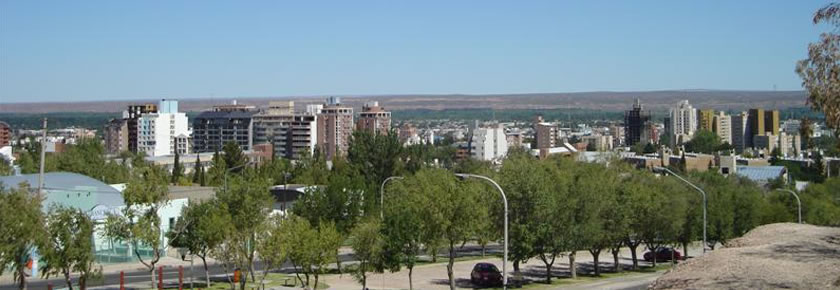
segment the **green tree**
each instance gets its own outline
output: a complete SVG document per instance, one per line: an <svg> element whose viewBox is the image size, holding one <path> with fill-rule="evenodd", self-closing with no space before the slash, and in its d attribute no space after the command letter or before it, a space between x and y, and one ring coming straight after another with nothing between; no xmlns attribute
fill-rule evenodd
<svg viewBox="0 0 840 290"><path fill-rule="evenodd" d="M675 192L679 192L684 185L679 183L671 177L660 177L659 182L651 184L655 189L647 192L647 196L643 196L641 202L643 202L648 206L643 207L639 215L645 225L637 235L644 243L649 251L655 252L662 246L676 242L683 222L686 209L685 199L672 196L668 193ZM656 259L653 259L653 265L656 266Z"/></svg>
<svg viewBox="0 0 840 290"><path fill-rule="evenodd" d="M687 152L693 152L711 154L720 148L721 142L719 136L715 133L711 131L705 130L700 130L696 132L691 140L685 143L685 147Z"/></svg>
<svg viewBox="0 0 840 290"><path fill-rule="evenodd" d="M154 274L155 266L163 255L163 246L162 223L157 213L168 201L168 177L163 169L153 166L139 169L128 183L122 194L125 204L121 215L109 214L105 223L105 236L115 240L129 243L139 261L145 266L149 273L151 280L151 287L155 287L156 279ZM141 246L146 247L152 252L151 257L145 258L141 255Z"/></svg>
<svg viewBox="0 0 840 290"><path fill-rule="evenodd" d="M70 277L71 273L76 272L80 274L78 286L85 290L88 279L97 273L92 269L96 259L93 252L93 221L85 213L78 209L56 206L52 206L46 218L46 224L47 238L40 250L44 264L42 268L44 277L48 278L52 275L63 275L68 288L72 290L73 286Z"/></svg>
<svg viewBox="0 0 840 290"><path fill-rule="evenodd" d="M244 174L244 176L236 175L228 178L229 189L217 190L216 197L220 203L225 204L231 219L233 230L228 238L230 253L236 266L244 271L243 275L250 275L251 281L255 281L254 262L256 255L255 247L257 243L258 235L268 220L269 215L273 207L274 200L269 190L271 185L267 179L254 176L253 174ZM242 279L241 283L243 288L247 279Z"/></svg>
<svg viewBox="0 0 840 290"><path fill-rule="evenodd" d="M44 244L45 235L44 228L44 219L41 209L41 198L30 193L29 185L22 183L15 189L7 189L0 183L0 274L7 269L12 270L19 289L27 289L25 270L27 263L32 259L32 255L36 248Z"/></svg>
<svg viewBox="0 0 840 290"><path fill-rule="evenodd" d="M656 147L651 143L645 143L643 150L643 153L646 154L655 153L656 151Z"/></svg>
<svg viewBox="0 0 840 290"><path fill-rule="evenodd" d="M351 166L366 177L366 182L374 185L378 185L387 178L391 176L399 175L402 169L403 164L400 158L403 154L403 148L395 132L385 135L371 132L364 130L358 130L353 133L349 145L347 159Z"/></svg>
<svg viewBox="0 0 840 290"><path fill-rule="evenodd" d="M299 157L298 162L296 162L293 171L293 182L301 184L312 185L323 185L327 183L330 173L323 155L319 153L310 155L308 152L303 152Z"/></svg>
<svg viewBox="0 0 840 290"><path fill-rule="evenodd" d="M424 231L428 228L422 215L423 205L420 203L424 197L410 193L402 182L397 181L387 185L385 196L383 232L385 237L385 245L383 251L383 263L390 271L395 272L400 270L401 266L408 268L409 287L413 289L412 273L423 243Z"/></svg>
<svg viewBox="0 0 840 290"><path fill-rule="evenodd" d="M341 244L342 239L340 234L332 223L326 222L320 223L318 227L313 227L307 220L291 214L288 218L283 221L283 235L280 243L291 245L287 253L290 261L295 269L295 272L302 285L310 285L310 276L313 276L315 280L312 289L317 289L317 286L320 274L324 273L326 266L332 262L337 262L338 258L338 250ZM299 276L304 273L305 280Z"/></svg>
<svg viewBox="0 0 840 290"><path fill-rule="evenodd" d="M370 218L358 224L352 231L350 235L350 245L353 250L353 255L358 262L357 266L353 271L353 275L356 280L362 284L362 290L367 289L367 273L375 271L381 268L382 256L384 248L384 238L381 232L381 222L374 218Z"/></svg>
<svg viewBox="0 0 840 290"><path fill-rule="evenodd" d="M196 154L196 160L194 164L193 172L192 177L192 183L195 184L199 184L204 187L203 181L202 183L203 175L203 167L201 164L200 158L198 154Z"/></svg>
<svg viewBox="0 0 840 290"><path fill-rule="evenodd" d="M180 161L180 155L176 151L174 159L174 162L171 175L171 183L174 184L179 184L180 180L183 176L184 174L184 170L183 166Z"/></svg>
<svg viewBox="0 0 840 290"><path fill-rule="evenodd" d="M332 222L342 234L347 234L361 217L363 212L365 200L371 200L365 198L364 194L368 189L362 178L347 169L343 171L329 174L327 185L307 189L306 193L300 196L291 210L294 214L304 218L315 227L322 221ZM379 202L375 200L370 202Z"/></svg>
<svg viewBox="0 0 840 290"><path fill-rule="evenodd" d="M826 124L840 135L840 85L840 77L837 73L840 68L840 37L837 33L840 28L840 3L835 3L828 4L816 12L813 19L814 24L826 23L834 27L833 31L822 33L818 42L809 44L807 59L801 60L797 63L796 70L802 80L802 86L809 92L808 101L812 109L824 112Z"/></svg>
<svg viewBox="0 0 840 290"><path fill-rule="evenodd" d="M284 218L279 215L274 215L269 220L262 234L264 236L257 240L257 252L263 265L263 273L260 284L264 284L265 279L270 271L281 266L288 258L289 249L298 245L290 245L284 244L283 231Z"/></svg>
<svg viewBox="0 0 840 290"><path fill-rule="evenodd" d="M207 258L211 254L211 250L217 247L224 242L231 230L232 221L228 211L227 205L216 200L211 200L197 203L191 203L182 209L182 214L174 226L174 230L168 233L170 246L188 249L191 254L199 257L202 261L205 273L205 285L210 285Z"/></svg>
<svg viewBox="0 0 840 290"><path fill-rule="evenodd" d="M545 217L538 216L543 212L537 207L545 203L552 189L553 176L541 162L529 156L520 155L508 157L504 162L498 175L500 184L505 192L508 200L509 212L516 214L509 215L509 233L508 242L509 258L513 263L514 274L518 276L520 272L520 263L525 262L535 255L534 245L537 239L538 227ZM496 227L503 226L500 221Z"/></svg>
<svg viewBox="0 0 840 290"><path fill-rule="evenodd" d="M600 276L599 258L602 251L615 245L616 241L621 241L621 236L615 231L624 228L624 220L615 216L618 205L618 174L600 167L600 165L596 165L588 170L589 174L580 175L573 193L577 194L576 198L580 218L579 225L583 238L582 245L589 251L593 258L594 276ZM586 178L591 176L595 178Z"/></svg>
<svg viewBox="0 0 840 290"><path fill-rule="evenodd" d="M455 290L455 279L453 269L456 253L456 246L471 237L475 230L478 216L484 205L480 201L479 194L480 188L474 181L466 182L458 182L450 172L440 169L422 169L415 174L406 178L402 182L405 186L407 193L419 196L422 204L434 204L434 207L424 207L421 212L424 219L424 241L434 243L442 241L448 246L449 254L449 260L447 266L450 288Z"/></svg>
<svg viewBox="0 0 840 290"><path fill-rule="evenodd" d="M804 146L806 151L814 148L814 141L811 137L813 134L813 122L806 116L800 120L800 124L799 133L801 137L801 142Z"/></svg>
<svg viewBox="0 0 840 290"><path fill-rule="evenodd" d="M223 145L223 154L222 158L223 158L227 168L231 169L231 173L237 174L241 172L245 169L244 166L248 162L247 158L237 143L230 141Z"/></svg>
<svg viewBox="0 0 840 290"><path fill-rule="evenodd" d="M0 158L0 176L7 176L12 174L13 170L11 162L10 162L3 158Z"/></svg>
<svg viewBox="0 0 840 290"><path fill-rule="evenodd" d="M571 161L567 159L555 159L557 160L536 161L535 168L535 178L529 181L538 183L536 187L546 191L541 193L536 205L534 216L536 222L534 231L533 252L545 265L546 275L546 283L551 283L552 269L557 257L570 250L569 236L557 233L565 233L571 228L573 221L573 213L576 209L569 200L569 191L572 181L569 171L565 170Z"/></svg>
<svg viewBox="0 0 840 290"><path fill-rule="evenodd" d="M206 184L212 186L222 186L224 183L225 174L227 173L228 165L225 160L217 150L213 156L210 169L207 171Z"/></svg>
<svg viewBox="0 0 840 290"><path fill-rule="evenodd" d="M800 193L802 200L803 221L809 224L840 227L840 191L836 190L840 187L840 178L834 177L828 179L823 183L810 183L806 189Z"/></svg>
<svg viewBox="0 0 840 290"><path fill-rule="evenodd" d="M628 211L634 213L625 221L629 224L626 233L625 231L624 243L630 250L634 270L639 268L638 261L637 249L643 241L642 236L642 232L646 230L648 226L646 222L649 216L653 214L656 209L654 208L655 204L651 204L648 200L653 196L654 184L658 182L651 174L646 172L636 171L625 185L623 189L623 195L627 201L626 205Z"/></svg>

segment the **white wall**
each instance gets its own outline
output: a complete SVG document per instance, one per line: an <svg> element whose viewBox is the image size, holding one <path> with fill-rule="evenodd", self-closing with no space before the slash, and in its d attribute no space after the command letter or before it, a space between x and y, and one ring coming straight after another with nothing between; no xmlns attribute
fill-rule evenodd
<svg viewBox="0 0 840 290"><path fill-rule="evenodd" d="M488 161L498 160L504 158L507 154L508 148L507 139L502 126L491 128L478 128L474 133L472 143L472 157L478 159Z"/></svg>

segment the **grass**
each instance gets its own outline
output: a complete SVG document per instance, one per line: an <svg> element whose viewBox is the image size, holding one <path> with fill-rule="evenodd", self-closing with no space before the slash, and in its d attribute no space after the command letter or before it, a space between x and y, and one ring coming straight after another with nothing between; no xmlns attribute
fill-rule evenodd
<svg viewBox="0 0 840 290"><path fill-rule="evenodd" d="M603 272L603 268L600 276L596 276L593 274L578 274L576 279L566 278L559 278L553 277L550 284L546 284L543 280L539 280L523 285L523 289L527 288L530 289L539 288L549 286L555 286L570 285L582 283L598 281L599 280L645 273L653 273L662 270L670 269L671 265L670 262L658 263L656 267L641 267L636 270L624 270L620 272Z"/></svg>

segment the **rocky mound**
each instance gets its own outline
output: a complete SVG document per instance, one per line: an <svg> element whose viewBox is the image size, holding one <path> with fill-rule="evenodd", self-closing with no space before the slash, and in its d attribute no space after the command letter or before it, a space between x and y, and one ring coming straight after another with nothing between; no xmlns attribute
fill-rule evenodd
<svg viewBox="0 0 840 290"><path fill-rule="evenodd" d="M726 248L714 250L701 257L683 263L651 284L650 289L772 289L777 288L800 289L840 289L840 228L823 227L790 223L779 223L757 227L742 237L731 241Z"/></svg>

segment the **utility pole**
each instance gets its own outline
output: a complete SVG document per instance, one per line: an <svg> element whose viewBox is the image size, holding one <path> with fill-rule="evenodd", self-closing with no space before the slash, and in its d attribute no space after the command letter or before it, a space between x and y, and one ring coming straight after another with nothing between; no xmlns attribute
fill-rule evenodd
<svg viewBox="0 0 840 290"><path fill-rule="evenodd" d="M38 193L38 198L43 198L44 177L45 169L45 158L47 129L47 118L43 118L42 135L41 143L40 158L40 170L39 174Z"/></svg>

